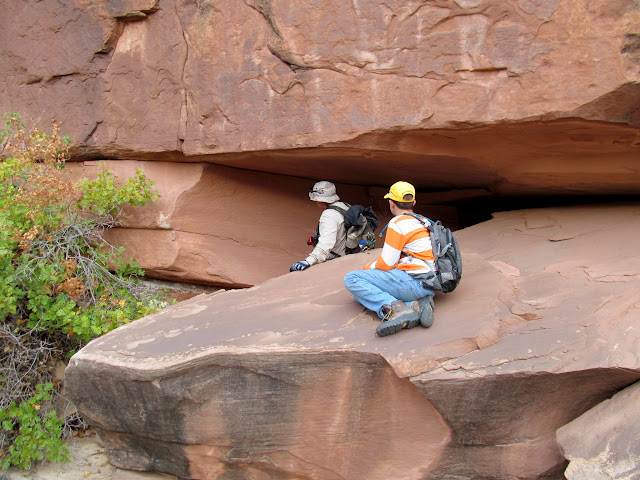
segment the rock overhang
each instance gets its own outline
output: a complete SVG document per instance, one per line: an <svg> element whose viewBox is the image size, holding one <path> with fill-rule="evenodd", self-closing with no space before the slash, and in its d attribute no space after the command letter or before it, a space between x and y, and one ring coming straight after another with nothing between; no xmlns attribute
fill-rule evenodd
<svg viewBox="0 0 640 480"><path fill-rule="evenodd" d="M572 119L637 127L640 72L636 32L640 19L636 3L614 0L594 6L588 2L552 3L545 8L485 0L470 2L443 1L437 6L369 3L366 8L349 8L328 2L322 9L303 2L246 2L240 5L186 4L172 1L104 1L92 4L77 0L47 18L37 32L25 25L30 19L48 13L49 5L13 5L5 18L8 58L2 70L6 78L0 108L11 112L19 106L36 119L44 110L64 121L80 154L112 158L177 160L249 152L273 152L331 146L368 137L385 139L385 133L453 130L534 122ZM45 42L59 57L45 59L34 45ZM510 138L510 132L496 129L494 139ZM423 148L437 140L414 140ZM404 151L397 144L380 152ZM84 32L87 42L75 41ZM527 144L526 137L512 145ZM14 34L22 28L28 35ZM26 40L12 43L13 37Z"/></svg>
<svg viewBox="0 0 640 480"><path fill-rule="evenodd" d="M334 182L388 189L381 179L408 177L417 188L432 199L449 190L461 190L460 198L492 196L517 196L636 195L640 193L640 181L636 166L640 153L640 127L629 124L586 120L578 117L552 120L519 121L451 128L400 129L360 134L352 139L311 148L219 154L211 156L195 156L200 160L233 167L312 179L321 178L329 171ZM455 193L439 202L455 202Z"/></svg>

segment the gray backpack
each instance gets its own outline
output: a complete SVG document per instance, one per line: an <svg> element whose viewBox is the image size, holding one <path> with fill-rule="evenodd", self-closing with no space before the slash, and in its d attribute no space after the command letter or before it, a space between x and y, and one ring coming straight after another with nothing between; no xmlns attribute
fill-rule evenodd
<svg viewBox="0 0 640 480"><path fill-rule="evenodd" d="M371 207L365 207L361 205L352 205L346 204L350 206L347 211L337 206L330 205L327 208L333 209L341 213L345 217L346 239L346 255L357 253L375 248L376 241L375 230L379 226L379 222L375 213Z"/></svg>
<svg viewBox="0 0 640 480"><path fill-rule="evenodd" d="M358 253L375 248L376 241L375 230L379 227L379 222L375 213L371 207L365 207L361 205L351 205L344 203L348 206L347 210L336 205L330 205L326 208L338 211L344 218L346 233L346 239L345 254L351 254ZM307 245L317 245L319 237L319 225L318 225L315 236L308 238ZM335 257L340 257L336 252L329 252Z"/></svg>
<svg viewBox="0 0 640 480"><path fill-rule="evenodd" d="M437 271L432 273L429 277L422 279L425 284L431 288L447 293L453 291L459 283L462 275L462 261L459 247L456 239L450 229L444 227L440 221L434 222L426 217L413 213L405 213L416 218L429 230Z"/></svg>

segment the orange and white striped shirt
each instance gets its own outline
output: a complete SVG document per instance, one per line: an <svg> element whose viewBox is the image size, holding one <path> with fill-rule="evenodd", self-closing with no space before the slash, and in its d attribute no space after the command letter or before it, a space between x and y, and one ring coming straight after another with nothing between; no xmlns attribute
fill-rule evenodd
<svg viewBox="0 0 640 480"><path fill-rule="evenodd" d="M362 269L376 269L386 271L396 268L407 271L412 276L427 274L436 270L435 259L433 253L429 231L420 221L413 216L404 214L393 217L387 226L384 246L380 257L375 262L365 265Z"/></svg>

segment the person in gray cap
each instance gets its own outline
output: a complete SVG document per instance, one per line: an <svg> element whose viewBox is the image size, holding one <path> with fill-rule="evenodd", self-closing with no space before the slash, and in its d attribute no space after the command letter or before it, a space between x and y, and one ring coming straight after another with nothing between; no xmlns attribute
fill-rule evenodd
<svg viewBox="0 0 640 480"><path fill-rule="evenodd" d="M347 210L350 206L342 202L337 194L335 185L327 181L319 181L309 190L309 198L316 203L319 208L323 210L319 222L315 237L311 237L308 243L316 246L306 259L295 263L290 268L290 272L304 270L313 265L345 255L346 241L346 231L344 223L344 216L337 209Z"/></svg>

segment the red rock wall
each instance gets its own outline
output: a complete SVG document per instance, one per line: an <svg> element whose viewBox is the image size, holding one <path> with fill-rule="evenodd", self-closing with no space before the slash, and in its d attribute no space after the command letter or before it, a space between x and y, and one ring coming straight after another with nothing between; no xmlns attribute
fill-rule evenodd
<svg viewBox="0 0 640 480"><path fill-rule="evenodd" d="M634 0L582 1L446 0L410 3L363 0L353 3L268 0L179 2L172 0L77 0L63 4L50 0L35 2L6 2L1 22L3 53L0 111L17 110L33 116L54 116L63 121L81 151L117 157L149 153L197 155L320 146L383 130L428 129L572 117L640 125L638 106L640 8Z"/></svg>

